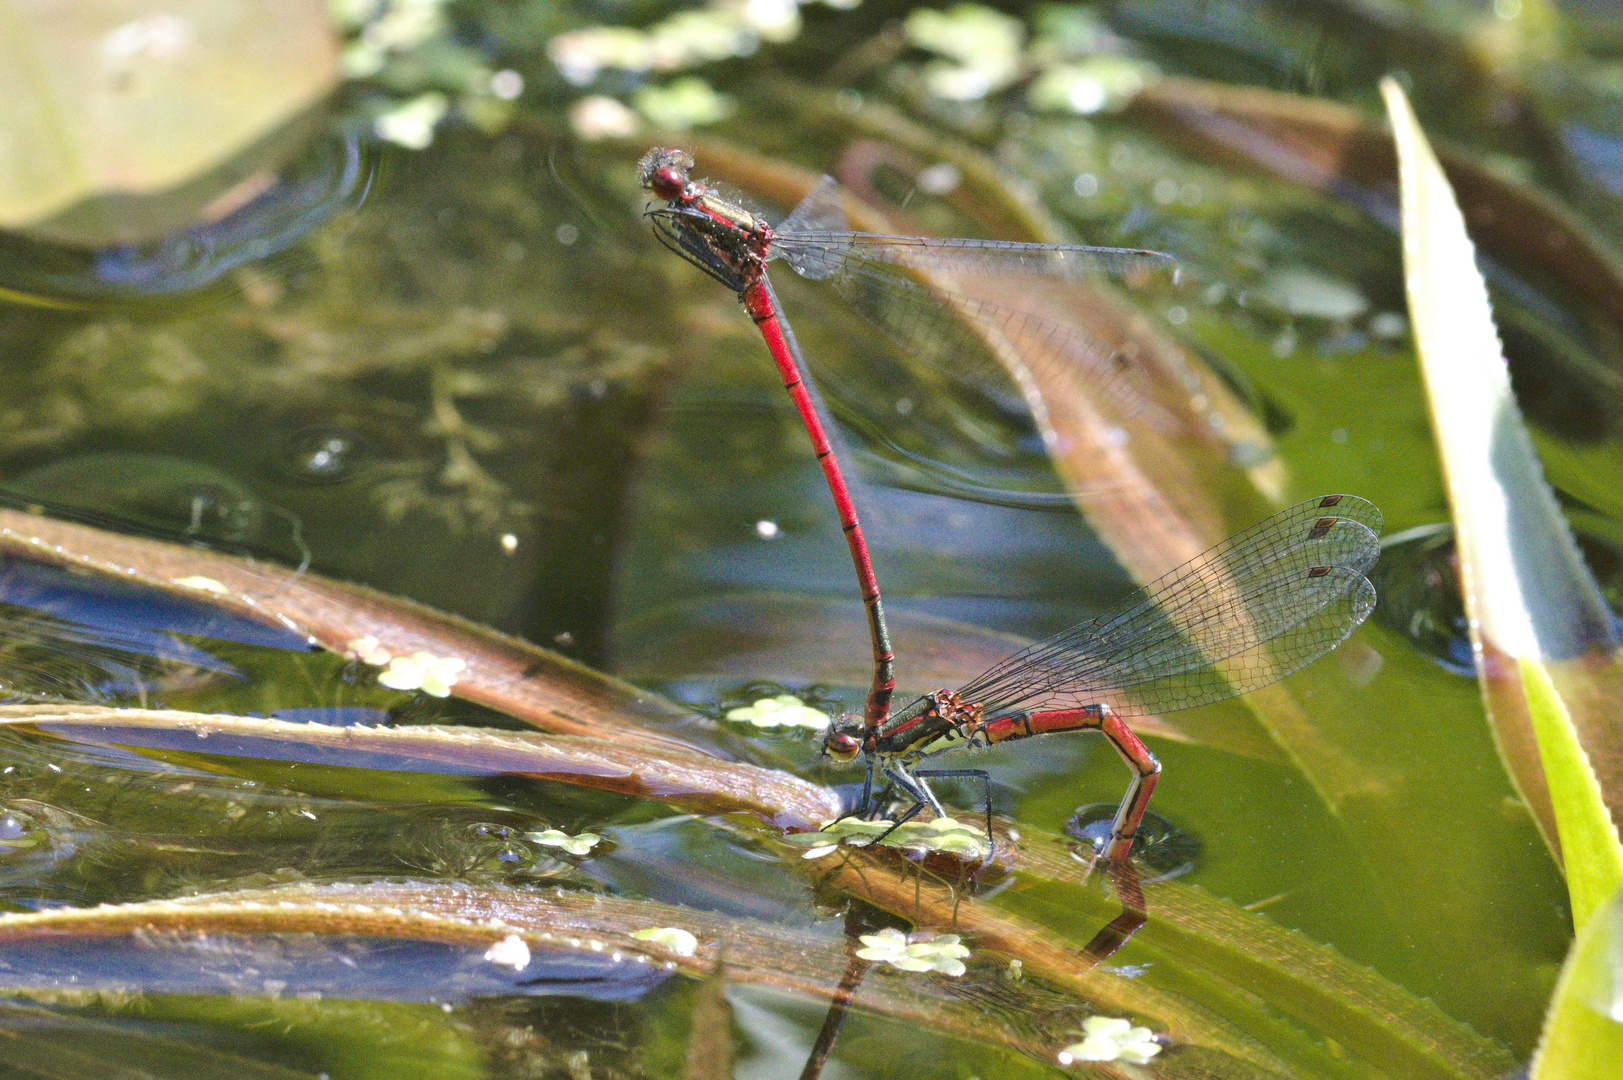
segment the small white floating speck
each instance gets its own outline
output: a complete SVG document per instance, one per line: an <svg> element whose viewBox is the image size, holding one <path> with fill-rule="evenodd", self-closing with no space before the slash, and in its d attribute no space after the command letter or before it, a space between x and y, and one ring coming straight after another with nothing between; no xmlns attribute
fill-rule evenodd
<svg viewBox="0 0 1623 1080"><path fill-rule="evenodd" d="M222 583L214 579L203 576L188 576L171 580L173 584L184 587L208 592L221 595L228 595L230 590Z"/></svg>
<svg viewBox="0 0 1623 1080"><path fill-rule="evenodd" d="M520 971L527 967L531 958L530 950L524 940L516 934L512 934L491 945L484 955L485 960L496 964L508 966Z"/></svg>

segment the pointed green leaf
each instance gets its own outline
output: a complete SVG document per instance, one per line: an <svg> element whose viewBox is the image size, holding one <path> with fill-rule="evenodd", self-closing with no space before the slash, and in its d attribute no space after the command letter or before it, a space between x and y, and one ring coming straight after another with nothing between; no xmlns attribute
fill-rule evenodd
<svg viewBox="0 0 1623 1080"><path fill-rule="evenodd" d="M1400 87L1390 78L1382 86L1391 116L1400 167L1406 283L1417 345L1455 522L1464 597L1483 675L1485 697L1502 747L1519 743L1529 725L1537 741L1567 872L1575 922L1581 926L1598 901L1623 883L1623 856L1605 794L1608 781L1614 810L1623 796L1615 774L1598 779L1589 762L1618 762L1616 727L1603 721L1618 703L1606 687L1615 683L1618 643L1609 612L1559 512L1516 405L1475 252L1451 188ZM1523 773L1517 776L1524 795L1535 797L1539 787ZM1506 755L1515 774L1517 755Z"/></svg>

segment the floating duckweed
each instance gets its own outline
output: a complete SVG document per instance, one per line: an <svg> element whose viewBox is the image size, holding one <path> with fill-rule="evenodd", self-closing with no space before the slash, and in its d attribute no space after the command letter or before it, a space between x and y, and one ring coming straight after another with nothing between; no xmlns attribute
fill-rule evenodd
<svg viewBox="0 0 1623 1080"><path fill-rule="evenodd" d="M676 79L666 86L646 85L634 94L632 103L636 111L656 127L678 130L715 123L730 116L736 108L734 100L728 95L717 92L705 80L692 76Z"/></svg>
<svg viewBox="0 0 1623 1080"><path fill-rule="evenodd" d="M802 727L819 731L827 730L832 721L829 715L805 705L801 698L789 694L781 694L774 697L758 699L750 705L732 709L725 714L725 719L748 722L760 727Z"/></svg>
<svg viewBox="0 0 1623 1080"><path fill-rule="evenodd" d="M1084 1040L1061 1049L1057 1055L1060 1065L1069 1065L1078 1062L1124 1061L1135 1064L1145 1064L1162 1050L1149 1028L1131 1025L1130 1020L1094 1015L1083 1022Z"/></svg>
<svg viewBox="0 0 1623 1080"><path fill-rule="evenodd" d="M752 53L761 41L784 42L795 38L802 25L797 5L787 1L756 0L750 3L713 2L706 9L682 11L644 30L612 26L592 26L554 36L547 45L548 55L563 77L573 85L586 86L605 68L633 71L674 71Z"/></svg>
<svg viewBox="0 0 1623 1080"><path fill-rule="evenodd" d="M462 671L467 667L466 662L459 658L444 658L419 650L408 657L396 656L389 659L387 668L378 676L379 685L398 690L421 690L434 697L447 697Z"/></svg>
<svg viewBox="0 0 1623 1080"><path fill-rule="evenodd" d="M651 36L636 29L624 27L595 26L557 35L550 40L547 47L549 57L567 81L583 86L592 81L604 67L630 71L647 71L654 65L655 59Z"/></svg>
<svg viewBox="0 0 1623 1080"><path fill-rule="evenodd" d="M907 822L896 833L905 837L899 845L905 848L919 846L955 854L987 854L987 844L985 836L980 828L964 824L950 817L940 817L925 823Z"/></svg>
<svg viewBox="0 0 1623 1080"><path fill-rule="evenodd" d="M695 954L698 943L696 937L687 930L673 927L644 928L631 934L632 939L650 942L659 945L678 956L689 957Z"/></svg>
<svg viewBox="0 0 1623 1080"><path fill-rule="evenodd" d="M600 835L589 832L584 832L572 837L558 830L549 829L545 831L526 833L524 839L547 846L560 848L571 855L585 855L603 839Z"/></svg>
<svg viewBox="0 0 1623 1080"><path fill-rule="evenodd" d="M569 120L572 131L579 137L592 142L607 138L628 138L636 134L642 123L634 112L617 100L603 95L593 95L580 100L570 109Z"/></svg>
<svg viewBox="0 0 1623 1080"><path fill-rule="evenodd" d="M893 966L906 971L934 971L954 977L963 975L966 969L961 960L970 955L970 950L961 944L959 936L951 934L925 937L921 940L909 942L908 936L893 928L887 928L874 934L861 935L860 940L864 947L857 950L855 955L860 958Z"/></svg>
<svg viewBox="0 0 1623 1080"><path fill-rule="evenodd" d="M491 945L484 955L485 960L495 964L509 966L518 971L528 966L531 958L530 952L524 940L516 934L511 934Z"/></svg>
<svg viewBox="0 0 1623 1080"><path fill-rule="evenodd" d="M1119 109L1157 75L1153 65L1121 57L1098 56L1075 64L1059 64L1042 72L1027 89L1027 99L1034 108L1045 111L1068 111L1080 114L1091 114L1110 109Z"/></svg>
<svg viewBox="0 0 1623 1080"><path fill-rule="evenodd" d="M944 58L929 62L924 69L925 81L933 92L950 100L977 100L1008 85L1021 75L1024 65L1022 50L1026 30L1022 21L983 6L964 3L946 12L920 8L910 13L903 26L909 43Z"/></svg>
<svg viewBox="0 0 1623 1080"><path fill-rule="evenodd" d="M870 821L854 818L843 818L824 823L820 831L795 834L784 837L786 842L811 848L803 857L815 858L828 852L811 853L834 843L844 843L854 847L866 847L876 842L883 846L909 851L946 853L967 860L985 859L991 852L983 831L950 818L938 818L928 822L909 821L891 831L893 823L887 820Z"/></svg>
<svg viewBox="0 0 1623 1080"><path fill-rule="evenodd" d="M446 95L437 91L428 91L377 117L373 125L374 132L379 138L413 150L425 149L432 142L434 128L449 110L449 100Z"/></svg>
<svg viewBox="0 0 1623 1080"><path fill-rule="evenodd" d="M353 639L346 643L346 655L375 666L386 666L393 658L393 654L383 648L375 636L369 635Z"/></svg>

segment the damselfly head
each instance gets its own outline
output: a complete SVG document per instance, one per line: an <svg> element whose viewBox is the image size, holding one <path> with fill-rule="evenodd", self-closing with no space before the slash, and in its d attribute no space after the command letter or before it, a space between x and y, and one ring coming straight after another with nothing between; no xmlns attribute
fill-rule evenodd
<svg viewBox="0 0 1623 1080"><path fill-rule="evenodd" d="M656 148L647 152L639 162L638 166L640 183L657 197L668 200L680 199L686 191L688 183L687 173L694 163L691 155L679 149Z"/></svg>
<svg viewBox="0 0 1623 1080"><path fill-rule="evenodd" d="M866 725L862 715L845 715L836 719L825 737L822 749L823 754L837 762L843 763L853 761L863 748Z"/></svg>

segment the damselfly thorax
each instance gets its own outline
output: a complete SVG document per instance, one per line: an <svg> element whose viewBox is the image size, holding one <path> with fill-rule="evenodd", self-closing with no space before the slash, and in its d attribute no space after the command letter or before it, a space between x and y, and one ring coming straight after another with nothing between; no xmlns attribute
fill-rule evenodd
<svg viewBox="0 0 1623 1080"><path fill-rule="evenodd" d="M915 762L946 751L986 745L978 736L981 709L978 705L962 701L956 691L943 689L918 700L898 711L874 731L871 752L909 767Z"/></svg>

